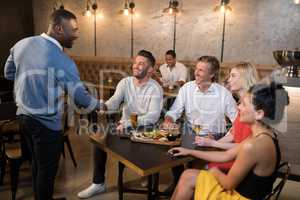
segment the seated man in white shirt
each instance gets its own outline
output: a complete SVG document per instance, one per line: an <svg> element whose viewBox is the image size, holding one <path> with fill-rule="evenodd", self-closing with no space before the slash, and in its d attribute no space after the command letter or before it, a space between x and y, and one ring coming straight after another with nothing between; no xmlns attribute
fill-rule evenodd
<svg viewBox="0 0 300 200"><path fill-rule="evenodd" d="M123 78L118 84L114 94L105 104L109 111L118 109L121 103L123 103L123 108L122 117L117 128L119 132L131 126L130 115L135 112L138 116L138 126L154 125L159 119L162 107L163 93L161 86L154 80L150 78L155 64L155 59L151 53L145 50L141 50L135 58L132 68L133 76ZM100 193L104 192L106 188L105 183L105 165L107 156L105 152L95 146L94 147L94 166L93 183L86 189L78 193L78 198L88 198Z"/></svg>
<svg viewBox="0 0 300 200"><path fill-rule="evenodd" d="M165 61L166 63L160 66L159 70L162 76L162 77L158 79L159 83L165 87L173 88L175 86L182 86L187 80L187 75L188 71L186 67L186 66L181 63L176 61L176 54L174 50L168 50L165 55Z"/></svg>
<svg viewBox="0 0 300 200"><path fill-rule="evenodd" d="M169 111L166 113L163 126L167 128L174 125L176 121L182 114L185 110L186 125L182 135L182 145L188 148L192 148L194 140L196 134L203 135L203 136L209 134L216 135L226 132L226 124L225 115L233 122L237 113L237 108L236 103L231 94L225 87L215 82L218 76L219 66L219 62L214 56L203 56L198 59L195 70L195 80L184 84L180 89L175 101ZM198 133L194 133L191 129L192 125L200 125L202 130ZM173 169L176 183L180 175L179 168Z"/></svg>
<svg viewBox="0 0 300 200"><path fill-rule="evenodd" d="M185 116L188 124L192 125L194 124L201 125L203 131L199 134L205 134L210 133L214 134L223 133L226 131L225 115L232 121L235 119L237 111L236 103L231 94L225 87L215 82L217 78L219 69L219 62L214 56L203 56L198 59L195 70L195 80L185 84L181 87L174 103L170 109L165 115L164 126L172 125L182 114L185 110Z"/></svg>

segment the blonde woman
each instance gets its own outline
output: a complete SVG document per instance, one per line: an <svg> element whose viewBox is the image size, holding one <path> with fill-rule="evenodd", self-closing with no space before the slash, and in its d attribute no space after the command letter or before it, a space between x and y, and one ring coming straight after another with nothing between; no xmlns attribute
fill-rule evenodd
<svg viewBox="0 0 300 200"><path fill-rule="evenodd" d="M246 62L241 62L231 68L228 81L228 87L232 93L237 95L239 99L248 91L250 87L256 83L258 79L258 74L255 66L250 63ZM228 149L232 148L245 139L251 134L251 130L249 125L244 123L240 122L240 114L238 113L237 117L234 122L232 127L224 137L218 140L213 139L205 137L199 137L199 136L195 138L195 143L199 146L207 146L214 147L222 149ZM225 171L229 170L233 162L228 162L226 163L209 163L207 168L217 167Z"/></svg>

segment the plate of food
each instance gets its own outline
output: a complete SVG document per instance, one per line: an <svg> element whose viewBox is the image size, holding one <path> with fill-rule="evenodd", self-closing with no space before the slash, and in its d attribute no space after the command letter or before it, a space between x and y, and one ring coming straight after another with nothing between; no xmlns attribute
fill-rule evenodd
<svg viewBox="0 0 300 200"><path fill-rule="evenodd" d="M178 136L180 135L172 135L168 132L169 131L156 129L152 131L138 132L133 132L131 137L130 139L135 142L149 143L152 144L168 145L173 146L180 145L181 140Z"/></svg>

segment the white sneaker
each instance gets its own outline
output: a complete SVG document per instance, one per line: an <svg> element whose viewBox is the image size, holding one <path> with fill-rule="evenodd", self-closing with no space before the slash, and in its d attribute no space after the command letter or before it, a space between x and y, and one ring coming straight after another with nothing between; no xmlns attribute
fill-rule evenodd
<svg viewBox="0 0 300 200"><path fill-rule="evenodd" d="M106 188L106 187L105 183L99 184L94 184L93 182L93 184L89 186L89 187L82 191L77 194L78 198L84 199L89 198L97 194L105 192Z"/></svg>

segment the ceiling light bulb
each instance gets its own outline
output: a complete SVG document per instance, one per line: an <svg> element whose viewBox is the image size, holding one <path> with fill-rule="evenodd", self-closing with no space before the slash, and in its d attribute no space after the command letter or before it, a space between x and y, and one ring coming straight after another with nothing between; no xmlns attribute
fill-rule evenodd
<svg viewBox="0 0 300 200"><path fill-rule="evenodd" d="M92 16L91 15L91 11L90 10L86 10L85 15L88 17Z"/></svg>
<svg viewBox="0 0 300 200"><path fill-rule="evenodd" d="M103 19L104 17L103 13L102 12L98 12L97 16L98 16L99 19Z"/></svg>
<svg viewBox="0 0 300 200"><path fill-rule="evenodd" d="M226 9L225 5L221 5L220 10L222 13L225 13Z"/></svg>
<svg viewBox="0 0 300 200"><path fill-rule="evenodd" d="M169 14L173 14L173 8L169 8Z"/></svg>
<svg viewBox="0 0 300 200"><path fill-rule="evenodd" d="M300 4L300 0L294 0L295 5L296 4Z"/></svg>
<svg viewBox="0 0 300 200"><path fill-rule="evenodd" d="M129 14L129 12L128 8L126 8L123 10L123 14L126 16L130 15Z"/></svg>

